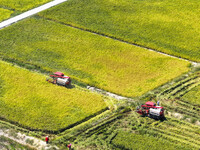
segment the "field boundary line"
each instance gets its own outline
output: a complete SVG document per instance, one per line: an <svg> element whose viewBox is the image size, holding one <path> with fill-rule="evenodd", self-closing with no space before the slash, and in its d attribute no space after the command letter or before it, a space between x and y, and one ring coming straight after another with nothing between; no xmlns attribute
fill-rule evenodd
<svg viewBox="0 0 200 150"><path fill-rule="evenodd" d="M33 15L42 11L50 8L57 5L62 3L68 0L55 0L53 1L52 1L43 5L40 6L27 11L23 13L12 18L6 20L0 23L0 29L4 28L12 24L24 19Z"/></svg>
<svg viewBox="0 0 200 150"><path fill-rule="evenodd" d="M101 31L96 31L96 32L91 29L86 28L77 26L71 24L65 23L61 21L55 20L47 17L41 16L38 15L38 17L44 18L44 19L58 23L62 24L63 25L77 29L88 32L101 36L115 40L128 44L130 44L137 47L143 48L150 51L156 52L163 55L178 59L190 62L194 67L199 66L200 66L200 62L193 61L188 59L172 55L159 51L155 49L154 49L141 45L125 40L118 37L116 37L113 35L109 35L105 33L99 32Z"/></svg>

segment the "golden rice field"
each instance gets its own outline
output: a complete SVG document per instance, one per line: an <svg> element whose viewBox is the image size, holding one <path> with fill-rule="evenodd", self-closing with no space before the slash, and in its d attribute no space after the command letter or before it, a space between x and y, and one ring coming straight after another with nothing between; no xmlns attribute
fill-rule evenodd
<svg viewBox="0 0 200 150"><path fill-rule="evenodd" d="M13 25L0 31L1 36L0 43L0 54L3 56L18 59L22 61L31 63L49 69L60 70L79 80L80 80L90 85L95 86L108 91L122 95L132 97L139 96L150 90L151 90L163 84L189 70L188 66L190 63L186 61L174 58L141 48L115 40L66 26L55 22L37 18L31 18Z"/></svg>
<svg viewBox="0 0 200 150"><path fill-rule="evenodd" d="M16 10L17 11L25 11L32 8L43 4L52 0L33 0L35 1L31 0L1 0L0 2L0 6L3 7L5 7Z"/></svg>
<svg viewBox="0 0 200 150"><path fill-rule="evenodd" d="M75 88L69 89L46 82L46 76L38 73L34 73L29 71L12 65L4 62L0 61L0 113L0 117L13 122L16 122L22 126L27 127L32 129L49 130L56 131L65 128L86 118L100 111L101 111L107 107L104 101L105 98L95 93L90 92L81 88L77 86Z"/></svg>

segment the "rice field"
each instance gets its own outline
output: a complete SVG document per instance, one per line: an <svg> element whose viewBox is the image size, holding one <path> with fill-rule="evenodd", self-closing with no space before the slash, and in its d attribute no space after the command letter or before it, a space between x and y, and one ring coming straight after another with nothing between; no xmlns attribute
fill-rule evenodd
<svg viewBox="0 0 200 150"><path fill-rule="evenodd" d="M30 9L34 7L36 7L43 4L48 2L52 0L33 0L35 1L31 0L22 0L24 1L20 0L1 0L0 3L0 7L4 7L17 11L25 11Z"/></svg>
<svg viewBox="0 0 200 150"><path fill-rule="evenodd" d="M200 60L199 42L200 36L200 28L199 21L200 15L199 10L200 2L196 0L173 0L175 1L168 0L162 1L164 0L142 0L144 1L136 0L97 0L69 0L68 2L48 10L40 13L40 16L61 22L65 24L68 24L110 36L140 45L158 50L169 54L199 62Z"/></svg>
<svg viewBox="0 0 200 150"><path fill-rule="evenodd" d="M159 54L148 50L115 40L94 34L70 27L64 25L56 22L43 19L39 17L33 17L13 25L0 31L1 36L0 43L0 54L4 57L8 57L33 64L51 70L59 70L64 72L76 79L90 85L118 94L131 97L139 96L150 90L151 90L188 71L190 63L186 61Z"/></svg>
<svg viewBox="0 0 200 150"><path fill-rule="evenodd" d="M0 61L0 78L1 82L0 87L0 117L12 122L16 123L26 128L31 129L36 129L46 131L56 131L67 127L76 123L80 122L86 118L97 113L106 109L105 98L99 95L80 88L81 87L75 86L74 88L70 89L59 86L46 82L46 76L38 73L34 73L29 71L7 63Z"/></svg>

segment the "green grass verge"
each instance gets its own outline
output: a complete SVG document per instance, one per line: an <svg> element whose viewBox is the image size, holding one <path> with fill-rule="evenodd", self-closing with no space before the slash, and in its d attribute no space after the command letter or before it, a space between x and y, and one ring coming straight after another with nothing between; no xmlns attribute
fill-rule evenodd
<svg viewBox="0 0 200 150"><path fill-rule="evenodd" d="M35 65L40 66L49 70L60 70L77 79L88 84L122 95L131 97L138 96L163 84L189 70L188 66L190 63L185 61L163 55L141 48L115 40L69 27L55 22L46 20L39 18L31 18L13 25L0 31L1 36L0 45L0 54L3 56L18 59L25 62L31 63Z"/></svg>
<svg viewBox="0 0 200 150"><path fill-rule="evenodd" d="M1 0L0 3L0 7L5 7L19 11L25 11L34 7L36 7L43 4L48 2L52 0L33 0L35 1L31 0L22 0L24 1L20 0Z"/></svg>
<svg viewBox="0 0 200 150"><path fill-rule="evenodd" d="M95 93L90 92L81 88L77 86L75 88L69 89L46 82L46 76L23 69L4 62L0 61L0 79L4 81L2 86L3 90L3 94L0 98L0 108L1 112L0 117L15 123L19 124L24 127L31 129L36 129L46 131L55 131L63 129L71 126L105 109L106 105L102 96Z"/></svg>
<svg viewBox="0 0 200 150"><path fill-rule="evenodd" d="M13 11L1 8L0 9L0 22L10 17L13 12Z"/></svg>
<svg viewBox="0 0 200 150"><path fill-rule="evenodd" d="M69 0L69 1L39 14L42 16L68 24L80 27L111 36L127 41L155 49L167 53L192 60L196 61L200 61L199 41L200 37L200 29L199 20L200 16L199 9L200 2L196 0L168 0L164 1L160 0L134 0L136 1L128 0L119 0L121 1L113 0Z"/></svg>

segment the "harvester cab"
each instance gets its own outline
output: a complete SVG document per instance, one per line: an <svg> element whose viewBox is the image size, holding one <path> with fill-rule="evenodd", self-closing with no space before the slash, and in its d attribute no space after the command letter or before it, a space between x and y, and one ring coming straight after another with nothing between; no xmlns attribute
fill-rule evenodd
<svg viewBox="0 0 200 150"><path fill-rule="evenodd" d="M163 107L159 106L156 106L156 104L152 102L149 101L147 102L146 103L141 105L141 107L137 107L137 111L135 111L143 116L146 116L157 119L163 119L164 117L164 111Z"/></svg>
<svg viewBox="0 0 200 150"><path fill-rule="evenodd" d="M65 76L64 73L60 72L56 72L52 74L51 74L49 78L47 78L47 81L51 83L67 87L70 85L71 85L71 78L69 76Z"/></svg>

